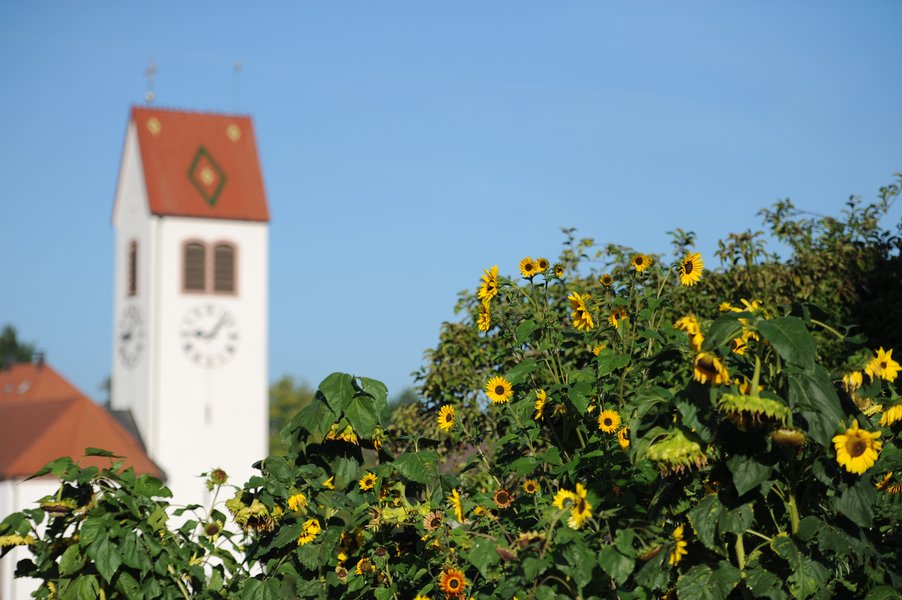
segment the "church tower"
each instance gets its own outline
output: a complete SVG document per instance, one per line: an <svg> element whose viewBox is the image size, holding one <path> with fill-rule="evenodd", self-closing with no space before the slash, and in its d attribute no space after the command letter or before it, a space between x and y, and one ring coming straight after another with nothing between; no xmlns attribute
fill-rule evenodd
<svg viewBox="0 0 902 600"><path fill-rule="evenodd" d="M112 218L115 231L114 319L111 409L129 411L150 457L163 469L176 503L205 502L207 492L200 474L216 467L226 470L232 483L241 484L252 474L251 464L267 455L268 432L267 317L268 297L268 210L251 119L246 116L201 113L134 107L128 123Z"/></svg>

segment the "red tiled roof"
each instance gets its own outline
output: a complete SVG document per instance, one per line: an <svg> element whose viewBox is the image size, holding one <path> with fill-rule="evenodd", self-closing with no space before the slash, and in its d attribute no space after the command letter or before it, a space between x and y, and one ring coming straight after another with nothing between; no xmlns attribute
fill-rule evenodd
<svg viewBox="0 0 902 600"><path fill-rule="evenodd" d="M82 457L86 447L94 447L108 450L124 458L125 465L134 467L135 471L161 477L162 473L146 454L137 440L109 413L86 397L48 365L18 364L0 372L0 419L4 433L0 438L0 480L30 476L50 461L63 456L70 456L84 466L107 467L111 460L101 457Z"/></svg>
<svg viewBox="0 0 902 600"><path fill-rule="evenodd" d="M189 112L133 106L131 120L136 128L151 214L257 221L269 221L269 215L251 118L246 116Z"/></svg>

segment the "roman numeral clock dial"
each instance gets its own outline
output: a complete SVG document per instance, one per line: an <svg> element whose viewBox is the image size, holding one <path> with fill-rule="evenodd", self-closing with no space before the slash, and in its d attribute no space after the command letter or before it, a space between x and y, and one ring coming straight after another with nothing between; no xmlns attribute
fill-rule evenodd
<svg viewBox="0 0 902 600"><path fill-rule="evenodd" d="M239 336L237 321L226 309L214 303L203 303L190 308L182 319L180 335L180 342L185 355L196 365L206 368L214 368L222 366L230 360L238 350Z"/></svg>

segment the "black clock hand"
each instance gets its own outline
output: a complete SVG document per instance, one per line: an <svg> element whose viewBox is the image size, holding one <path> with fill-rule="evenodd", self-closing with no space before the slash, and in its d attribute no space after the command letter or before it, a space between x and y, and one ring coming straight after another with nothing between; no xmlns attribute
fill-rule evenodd
<svg viewBox="0 0 902 600"><path fill-rule="evenodd" d="M216 336L219 331L224 325L226 321L227 315L223 314L218 321L214 327L206 336L207 339L211 339Z"/></svg>

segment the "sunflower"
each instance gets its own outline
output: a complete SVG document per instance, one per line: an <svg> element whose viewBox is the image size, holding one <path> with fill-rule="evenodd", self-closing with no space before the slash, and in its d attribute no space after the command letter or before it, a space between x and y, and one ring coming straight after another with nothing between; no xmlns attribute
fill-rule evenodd
<svg viewBox="0 0 902 600"><path fill-rule="evenodd" d="M734 307L729 302L723 301L719 306L718 310L721 312L726 312L733 311Z"/></svg>
<svg viewBox="0 0 902 600"><path fill-rule="evenodd" d="M423 522L424 528L428 531L434 531L440 527L444 521L444 517L442 511L432 511L425 516Z"/></svg>
<svg viewBox="0 0 902 600"><path fill-rule="evenodd" d="M853 420L853 426L841 434L837 435L832 438L837 454L836 459L838 464L845 467L848 472L860 475L875 464L883 443L877 440L881 432L871 432L859 429L857 420Z"/></svg>
<svg viewBox="0 0 902 600"><path fill-rule="evenodd" d="M694 467L700 468L706 465L708 461L705 453L698 442L689 439L681 429L672 429L664 436L648 446L645 452L645 457L656 463L662 474L681 473Z"/></svg>
<svg viewBox="0 0 902 600"><path fill-rule="evenodd" d="M422 594L417 594L414 598L414 600L431 600L429 596Z"/></svg>
<svg viewBox="0 0 902 600"><path fill-rule="evenodd" d="M730 377L728 371L719 358L712 354L705 352L699 352L695 359L693 376L695 380L703 384L710 382L712 385L722 385L730 382Z"/></svg>
<svg viewBox="0 0 902 600"><path fill-rule="evenodd" d="M691 335L701 333L700 323L696 316L691 314L682 317L674 323L674 327Z"/></svg>
<svg viewBox="0 0 902 600"><path fill-rule="evenodd" d="M511 506L513 500L513 496L507 489L501 488L496 491L493 496L493 500L500 510Z"/></svg>
<svg viewBox="0 0 902 600"><path fill-rule="evenodd" d="M593 347L591 351L592 351L593 355L598 356L599 356L600 352L606 348L608 344L602 343Z"/></svg>
<svg viewBox="0 0 902 600"><path fill-rule="evenodd" d="M537 272L542 273L546 272L550 266L549 262L545 257L541 257L537 259L533 262Z"/></svg>
<svg viewBox="0 0 902 600"><path fill-rule="evenodd" d="M522 259L519 264L519 268L521 275L525 278L531 278L537 274L537 270L536 263L530 258L532 257L527 256Z"/></svg>
<svg viewBox="0 0 902 600"><path fill-rule="evenodd" d="M458 597L462 595L464 590L468 583L464 576L463 572L457 569L449 568L443 572L440 582L440 589L448 596Z"/></svg>
<svg viewBox="0 0 902 600"><path fill-rule="evenodd" d="M563 510L568 509L566 510L572 509L578 499L576 494L572 491L561 489L554 496L552 504L557 508Z"/></svg>
<svg viewBox="0 0 902 600"><path fill-rule="evenodd" d="M588 331L594 329L594 322L586 303L592 298L588 294L582 295L574 291L568 298L572 309L571 316L575 329L582 331Z"/></svg>
<svg viewBox="0 0 902 600"><path fill-rule="evenodd" d="M376 568L372 561L367 557L362 557L358 562L355 570L358 575L366 575L364 574L375 572Z"/></svg>
<svg viewBox="0 0 902 600"><path fill-rule="evenodd" d="M560 278L558 279L563 278L565 271L564 266L560 264L556 264L555 266L554 264L553 270L555 277Z"/></svg>
<svg viewBox="0 0 902 600"><path fill-rule="evenodd" d="M512 384L501 376L495 376L488 381L485 387L486 396L495 404L501 404L508 403L512 399L513 393Z"/></svg>
<svg viewBox="0 0 902 600"><path fill-rule="evenodd" d="M368 471L359 481L359 486L361 490L366 491L373 489L378 478L376 475Z"/></svg>
<svg viewBox="0 0 902 600"><path fill-rule="evenodd" d="M598 419L598 428L605 433L616 433L621 424L621 418L618 412L608 408L600 413Z"/></svg>
<svg viewBox="0 0 902 600"><path fill-rule="evenodd" d="M454 512L456 518L459 523L464 523L462 504L461 497L457 489L453 489L449 497L449 501Z"/></svg>
<svg viewBox="0 0 902 600"><path fill-rule="evenodd" d="M887 427L891 426L898 421L902 420L902 404L897 404L886 409L882 415L879 424L882 427L886 426Z"/></svg>
<svg viewBox="0 0 902 600"><path fill-rule="evenodd" d="M681 560L683 556L688 554L686 548L688 544L683 538L683 533L684 529L682 525L675 528L672 535L675 543L674 549L670 552L668 561L671 566L676 566Z"/></svg>
<svg viewBox="0 0 902 600"><path fill-rule="evenodd" d="M620 428L617 433L618 443L625 452L629 447L630 443L629 432L629 427L623 426L625 427Z"/></svg>
<svg viewBox="0 0 902 600"><path fill-rule="evenodd" d="M535 413L533 417L534 420L543 420L543 413L547 400L547 392L543 389L539 389L541 390L536 390L536 400L534 404Z"/></svg>
<svg viewBox="0 0 902 600"><path fill-rule="evenodd" d="M0 548L18 546L28 546L36 544L36 539L30 535L24 536L17 534L10 534L8 535L0 536Z"/></svg>
<svg viewBox="0 0 902 600"><path fill-rule="evenodd" d="M613 283L613 279L612 275L606 273L601 275L599 279L599 283L604 287L610 287Z"/></svg>
<svg viewBox="0 0 902 600"><path fill-rule="evenodd" d="M640 253L634 255L631 260L631 265L636 271L640 273L647 269L651 264L653 260L650 256Z"/></svg>
<svg viewBox="0 0 902 600"><path fill-rule="evenodd" d="M302 526L301 534L297 542L298 546L302 546L314 540L317 535L321 532L321 527L317 519L307 519Z"/></svg>
<svg viewBox="0 0 902 600"><path fill-rule="evenodd" d="M451 405L443 405L440 409L437 419L438 425L441 430L446 431L450 430L454 424L454 416L455 418L454 407Z"/></svg>
<svg viewBox="0 0 902 600"><path fill-rule="evenodd" d="M893 472L891 471L884 475L883 479L875 484L875 488L879 491L882 491L890 485L893 478Z"/></svg>
<svg viewBox="0 0 902 600"><path fill-rule="evenodd" d="M615 307L611 309L611 313L607 320L613 327L617 328L620 322L628 320L628 315L624 309L619 307Z"/></svg>
<svg viewBox="0 0 902 600"><path fill-rule="evenodd" d="M499 291L498 286L498 268L496 264L489 269L484 270L484 274L477 294L479 299L483 301L487 301L498 295Z"/></svg>
<svg viewBox="0 0 902 600"><path fill-rule="evenodd" d="M300 511L306 507L307 501L306 496L302 493L299 492L288 498L287 503L289 509L296 512Z"/></svg>
<svg viewBox="0 0 902 600"><path fill-rule="evenodd" d="M591 510L592 506L587 499L587 491L583 484L577 483L574 495L575 499L568 522L569 526L574 529L579 529L592 514Z"/></svg>
<svg viewBox="0 0 902 600"><path fill-rule="evenodd" d="M701 279L704 263L702 258L699 253L688 253L683 259L679 267L680 283L685 286L693 286Z"/></svg>
<svg viewBox="0 0 902 600"><path fill-rule="evenodd" d="M527 494L533 495L539 493L540 489L539 485L537 481L532 479L527 479L522 485L523 491Z"/></svg>
<svg viewBox="0 0 902 600"><path fill-rule="evenodd" d="M843 383L843 387L847 392L852 393L858 389L863 385L863 376L861 371L854 371L844 375L842 379Z"/></svg>
<svg viewBox="0 0 902 600"><path fill-rule="evenodd" d="M487 332L491 326L491 317L489 304L489 300L483 300L480 304L478 317L477 320L477 326L480 331Z"/></svg>
<svg viewBox="0 0 902 600"><path fill-rule="evenodd" d="M870 361L864 369L872 379L878 377L892 383L896 378L902 366L892 358L892 348L888 352L880 347L875 358Z"/></svg>

